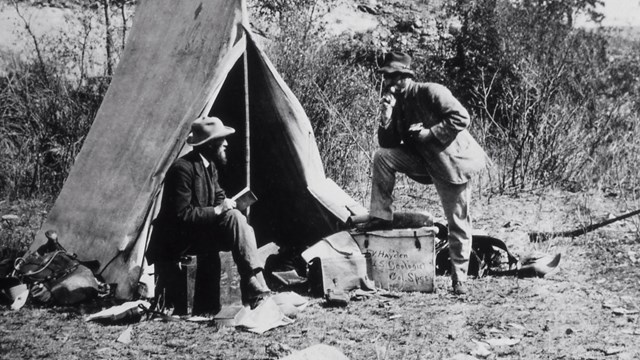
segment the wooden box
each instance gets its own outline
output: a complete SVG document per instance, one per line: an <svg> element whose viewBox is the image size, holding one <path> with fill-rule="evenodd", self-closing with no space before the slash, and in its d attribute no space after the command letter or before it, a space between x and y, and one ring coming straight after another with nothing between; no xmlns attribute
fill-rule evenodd
<svg viewBox="0 0 640 360"><path fill-rule="evenodd" d="M412 229L400 229L373 231L364 233L352 232L351 234L358 244L362 252L370 261L368 265L370 277L375 283L376 287L388 290L407 291L434 292L435 283L435 236L437 229L433 227L423 227Z"/></svg>

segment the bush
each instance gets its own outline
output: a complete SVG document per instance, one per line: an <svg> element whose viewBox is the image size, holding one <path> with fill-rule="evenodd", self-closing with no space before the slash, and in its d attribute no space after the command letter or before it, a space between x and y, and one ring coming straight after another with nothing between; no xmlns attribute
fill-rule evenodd
<svg viewBox="0 0 640 360"><path fill-rule="evenodd" d="M573 14L588 13L597 18L591 1L516 2L489 0L471 2L460 0L454 10L463 20L462 30L453 43L456 56L447 64L454 89L469 106L476 118L476 132L500 167L494 175L496 190L522 189L553 184L567 184L584 188L629 179L634 170L632 166L620 167L621 163L632 164L637 160L635 155L639 142L626 134L637 129L637 113L630 110L638 108L638 81L640 73L628 54L612 61L608 33L575 29L572 25Z"/></svg>
<svg viewBox="0 0 640 360"><path fill-rule="evenodd" d="M50 198L58 194L89 129L106 89L106 80L99 78L79 86L56 73L54 68L45 66L37 61L31 62L16 62L6 76L0 78L0 112L2 119L0 126L0 146L4 155L0 163L0 197L9 199ZM48 76L42 76L44 70Z"/></svg>
<svg viewBox="0 0 640 360"><path fill-rule="evenodd" d="M0 202L0 213L4 215L0 222L0 260L13 258L22 254L27 251L44 219L49 204L41 200L18 200L9 204L5 202ZM0 273L0 276L4 275Z"/></svg>
<svg viewBox="0 0 640 360"><path fill-rule="evenodd" d="M0 148L5 155L0 162L0 198L11 199L25 199L42 198L50 200L58 194L91 125L108 85L109 77L103 77L104 59L102 48L105 28L104 14L95 3L81 9L75 5L77 17L65 17L66 31L53 31L37 37L32 30L29 16L23 15L25 7L14 2L13 7L25 26L18 32L26 42L25 48L32 47L33 53L17 55L21 60L14 60L0 79ZM118 1L114 14L119 14L122 19L119 34L126 37L128 2ZM110 41L112 57L117 59L117 52L122 48Z"/></svg>

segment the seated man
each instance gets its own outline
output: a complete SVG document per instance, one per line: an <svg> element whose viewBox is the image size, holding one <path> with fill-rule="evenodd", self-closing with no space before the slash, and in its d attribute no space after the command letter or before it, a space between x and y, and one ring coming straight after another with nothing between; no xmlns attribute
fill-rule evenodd
<svg viewBox="0 0 640 360"><path fill-rule="evenodd" d="M226 152L227 144L226 137L234 133L235 129L223 125L222 121L215 117L202 116L192 123L192 132L187 142L194 150L173 162L166 175L160 211L154 223L154 228L147 253L147 259L150 264L175 260L185 255L217 255L217 251L231 251L240 275L242 296L244 301L254 305L270 292L261 273L264 265L258 255L255 235L245 216L237 209L235 201L226 197L225 193L218 183L217 167L224 166L227 161ZM214 275L219 279L220 273Z"/></svg>

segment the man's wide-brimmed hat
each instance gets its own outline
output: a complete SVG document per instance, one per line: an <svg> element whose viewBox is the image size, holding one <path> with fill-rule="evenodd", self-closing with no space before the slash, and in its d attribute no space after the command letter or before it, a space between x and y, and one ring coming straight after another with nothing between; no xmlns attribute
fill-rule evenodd
<svg viewBox="0 0 640 360"><path fill-rule="evenodd" d="M187 144L193 146L201 145L213 139L223 138L236 132L235 129L224 125L220 119L216 117L201 116L192 123L191 132L187 140Z"/></svg>
<svg viewBox="0 0 640 360"><path fill-rule="evenodd" d="M534 254L522 259L520 268L518 272L518 277L543 277L557 268L561 258L561 254L559 253L555 255Z"/></svg>
<svg viewBox="0 0 640 360"><path fill-rule="evenodd" d="M410 69L411 61L411 57L407 54L399 52L390 52L385 55L384 63L382 67L378 69L378 72L386 74L401 73L411 75L412 77L416 74Z"/></svg>

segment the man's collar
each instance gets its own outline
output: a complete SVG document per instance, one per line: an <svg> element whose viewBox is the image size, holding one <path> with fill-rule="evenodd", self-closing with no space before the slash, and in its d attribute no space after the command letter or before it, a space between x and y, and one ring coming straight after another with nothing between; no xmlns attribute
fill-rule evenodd
<svg viewBox="0 0 640 360"><path fill-rule="evenodd" d="M198 154L202 160L205 167L206 168L208 168L210 164L210 160L209 162L201 153L198 153Z"/></svg>

